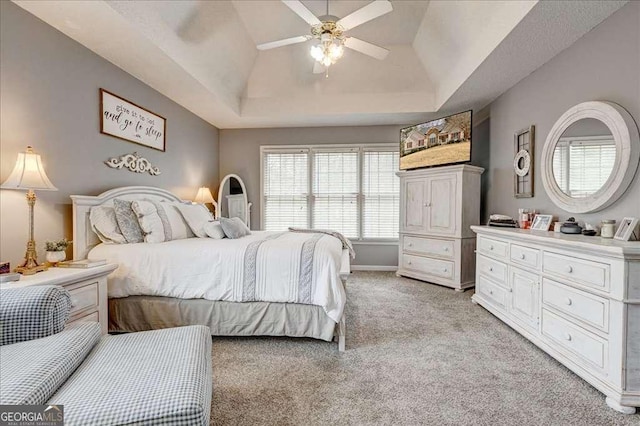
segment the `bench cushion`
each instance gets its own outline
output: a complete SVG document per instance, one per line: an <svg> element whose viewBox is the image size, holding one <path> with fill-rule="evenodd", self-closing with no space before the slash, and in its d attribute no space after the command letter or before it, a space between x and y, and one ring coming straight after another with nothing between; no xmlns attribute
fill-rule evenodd
<svg viewBox="0 0 640 426"><path fill-rule="evenodd" d="M9 345L0 346L0 404L31 404L40 405L45 403L64 382L68 379L97 343L101 336L99 323L86 322L69 325L63 332L51 336Z"/></svg>
<svg viewBox="0 0 640 426"><path fill-rule="evenodd" d="M119 335L105 336L67 382L49 399L48 404L64 404L66 425L106 424L157 424L170 425L196 424L209 425L212 386L211 339L209 328L204 326L189 326Z"/></svg>
<svg viewBox="0 0 640 426"><path fill-rule="evenodd" d="M49 336L62 331L69 316L71 305L71 299L69 293L64 288L53 286L30 286L19 288L6 288L0 289L0 345L6 345Z"/></svg>

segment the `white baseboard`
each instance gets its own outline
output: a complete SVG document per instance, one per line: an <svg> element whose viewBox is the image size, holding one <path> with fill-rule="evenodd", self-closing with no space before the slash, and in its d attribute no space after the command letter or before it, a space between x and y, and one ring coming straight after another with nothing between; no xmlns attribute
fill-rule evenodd
<svg viewBox="0 0 640 426"><path fill-rule="evenodd" d="M351 270L354 271L384 271L393 272L397 271L398 267L397 266L375 265L351 265Z"/></svg>

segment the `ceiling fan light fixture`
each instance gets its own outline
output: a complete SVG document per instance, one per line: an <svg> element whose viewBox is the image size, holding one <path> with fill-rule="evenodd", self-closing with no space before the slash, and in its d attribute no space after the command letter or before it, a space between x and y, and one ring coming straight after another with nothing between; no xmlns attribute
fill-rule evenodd
<svg viewBox="0 0 640 426"><path fill-rule="evenodd" d="M311 57L315 60L321 63L324 57L324 51L321 45L312 45L310 51Z"/></svg>

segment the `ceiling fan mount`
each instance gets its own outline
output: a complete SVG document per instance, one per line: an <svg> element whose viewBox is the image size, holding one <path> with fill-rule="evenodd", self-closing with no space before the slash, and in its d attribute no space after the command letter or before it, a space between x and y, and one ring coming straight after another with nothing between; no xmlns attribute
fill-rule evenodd
<svg viewBox="0 0 640 426"><path fill-rule="evenodd" d="M328 0L327 4L327 15L317 17L311 12L298 0L280 0L288 7L311 26L309 34L261 44L256 47L261 51L304 42L314 39L320 40L318 44L311 46L311 56L315 59L313 73L329 72L327 68L343 56L343 46L380 60L386 59L389 50L373 44L344 34L354 28L394 10L389 0L374 0L362 8L342 18L328 14Z"/></svg>

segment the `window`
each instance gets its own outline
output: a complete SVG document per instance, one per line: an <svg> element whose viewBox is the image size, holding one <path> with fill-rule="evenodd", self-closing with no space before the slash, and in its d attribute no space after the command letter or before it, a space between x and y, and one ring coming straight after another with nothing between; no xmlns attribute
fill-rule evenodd
<svg viewBox="0 0 640 426"><path fill-rule="evenodd" d="M262 227L266 230L283 230L290 226L337 230L352 239L398 239L399 198L399 178L395 175L399 161L397 145L343 145L338 147L312 146L298 148L276 147L262 147L262 182L263 206Z"/></svg>

